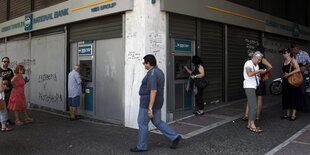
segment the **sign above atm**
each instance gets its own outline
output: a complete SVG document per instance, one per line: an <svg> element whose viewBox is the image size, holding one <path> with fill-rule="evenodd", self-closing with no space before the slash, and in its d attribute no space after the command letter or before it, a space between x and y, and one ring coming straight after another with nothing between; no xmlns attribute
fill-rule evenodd
<svg viewBox="0 0 310 155"><path fill-rule="evenodd" d="M174 51L189 52L193 51L192 50L192 41L184 40L175 40L174 43Z"/></svg>

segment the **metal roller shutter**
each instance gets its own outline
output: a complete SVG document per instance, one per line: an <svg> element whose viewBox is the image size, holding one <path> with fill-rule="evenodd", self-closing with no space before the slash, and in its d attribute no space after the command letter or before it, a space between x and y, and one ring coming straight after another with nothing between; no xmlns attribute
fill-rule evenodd
<svg viewBox="0 0 310 155"><path fill-rule="evenodd" d="M53 5L66 1L68 0L34 0L34 9L35 11L46 8Z"/></svg>
<svg viewBox="0 0 310 155"><path fill-rule="evenodd" d="M271 71L271 75L270 80L267 80L266 83L267 88L269 88L270 84L271 83L273 79L279 78L281 76L282 72L283 59L282 54L281 54L278 52L284 48L290 47L290 42L288 37L281 36L273 34L268 33L264 33L264 39L263 39L265 51L264 55L266 59L270 62L273 67ZM269 92L269 89L267 89L267 92Z"/></svg>
<svg viewBox="0 0 310 155"><path fill-rule="evenodd" d="M57 26L59 27L55 27L41 30L32 32L32 37L43 36L43 35L52 34L63 33L65 32L64 27L64 26Z"/></svg>
<svg viewBox="0 0 310 155"><path fill-rule="evenodd" d="M0 39L0 44L4 44L5 43L5 39L3 38Z"/></svg>
<svg viewBox="0 0 310 155"><path fill-rule="evenodd" d="M228 101L230 101L245 98L243 87L243 66L245 62L248 58L248 50L253 49L256 45L261 43L261 36L260 32L233 26L228 26L228 76Z"/></svg>
<svg viewBox="0 0 310 155"><path fill-rule="evenodd" d="M224 81L225 73L224 69L225 65L224 60L225 62L224 51L224 35L223 24L213 22L203 20L205 21L201 21L200 28L201 33L200 34L200 55L206 67L206 75L208 76L210 83L208 87L204 91L204 99L207 103L211 103L222 102L225 100L224 93L225 95L224 86Z"/></svg>
<svg viewBox="0 0 310 155"><path fill-rule="evenodd" d="M291 44L295 43L296 44L300 47L300 49L308 52L309 53L310 52L310 48L307 41L295 39L291 39Z"/></svg>
<svg viewBox="0 0 310 155"><path fill-rule="evenodd" d="M192 17L182 15L174 14L169 14L169 26L170 38L187 39L192 40L196 40L196 19Z"/></svg>
<svg viewBox="0 0 310 155"><path fill-rule="evenodd" d="M7 19L7 0L0 0L0 23L2 23L6 21Z"/></svg>
<svg viewBox="0 0 310 155"><path fill-rule="evenodd" d="M123 30L122 23L122 14L117 14L115 15L114 15L98 18L76 23L70 25L70 40L71 42L75 42L85 40L96 40L103 39L118 38L122 37L122 28Z"/></svg>
<svg viewBox="0 0 310 155"><path fill-rule="evenodd" d="M12 19L22 16L31 12L31 0L10 0L10 10L9 19Z"/></svg>
<svg viewBox="0 0 310 155"><path fill-rule="evenodd" d="M7 38L7 41L11 41L24 40L29 38L29 34L27 33L23 34L10 37Z"/></svg>

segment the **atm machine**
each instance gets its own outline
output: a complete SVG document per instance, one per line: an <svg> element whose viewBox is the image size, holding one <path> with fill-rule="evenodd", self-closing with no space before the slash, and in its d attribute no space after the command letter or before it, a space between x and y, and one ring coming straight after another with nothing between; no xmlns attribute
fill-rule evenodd
<svg viewBox="0 0 310 155"><path fill-rule="evenodd" d="M83 111L88 114L93 114L94 110L95 96L94 91L95 93L94 85L95 87L95 47L95 42L91 40L92 41L86 41L78 42L78 63L80 66L80 74L82 81L82 93L80 110Z"/></svg>
<svg viewBox="0 0 310 155"><path fill-rule="evenodd" d="M171 51L170 49L171 55L171 68L170 73L174 73L168 79L173 82L170 83L169 95L170 97L168 108L168 121L176 120L176 119L184 117L188 115L192 114L193 107L194 101L194 96L192 91L186 91L187 83L189 78L189 74L184 68L185 65L192 70L191 60L194 53L194 41L177 39L172 39L171 42Z"/></svg>

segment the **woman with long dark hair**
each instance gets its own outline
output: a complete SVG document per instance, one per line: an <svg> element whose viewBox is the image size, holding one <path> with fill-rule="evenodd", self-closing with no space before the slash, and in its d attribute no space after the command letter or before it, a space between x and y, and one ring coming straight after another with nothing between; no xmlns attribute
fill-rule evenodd
<svg viewBox="0 0 310 155"><path fill-rule="evenodd" d="M194 65L194 70L192 71L186 66L184 66L184 69L190 74L192 79L201 78L205 77L205 69L203 65L203 63L200 57L198 56L193 56L192 61L192 62ZM195 93L195 103L197 111L194 114L199 116L204 114L204 109L203 96L203 92L204 88L200 88L196 87L197 89L197 93Z"/></svg>

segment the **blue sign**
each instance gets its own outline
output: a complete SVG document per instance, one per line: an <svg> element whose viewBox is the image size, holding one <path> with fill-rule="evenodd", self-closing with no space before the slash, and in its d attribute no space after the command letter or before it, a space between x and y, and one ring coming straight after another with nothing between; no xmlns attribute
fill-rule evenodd
<svg viewBox="0 0 310 155"><path fill-rule="evenodd" d="M83 46L79 46L78 49L78 54L81 55L92 55L92 45L81 45Z"/></svg>
<svg viewBox="0 0 310 155"><path fill-rule="evenodd" d="M25 31L27 31L32 30L33 26L32 27L33 23L33 14L29 14L25 16L25 22L24 27Z"/></svg>
<svg viewBox="0 0 310 155"><path fill-rule="evenodd" d="M180 51L191 52L192 50L192 43L191 41L183 40L175 40L175 45L174 50L176 51Z"/></svg>

